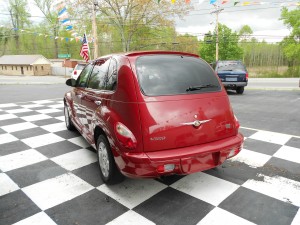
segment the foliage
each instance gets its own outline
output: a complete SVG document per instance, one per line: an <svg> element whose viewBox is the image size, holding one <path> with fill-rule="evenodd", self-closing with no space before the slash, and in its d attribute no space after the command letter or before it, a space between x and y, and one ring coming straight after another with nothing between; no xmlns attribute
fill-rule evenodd
<svg viewBox="0 0 300 225"><path fill-rule="evenodd" d="M225 25L219 24L219 60L234 60L241 59L242 57L243 52L242 48L238 45L239 40L239 36L236 31L235 33L229 28ZM216 32L214 31L215 32L210 32L204 37L204 41L200 43L200 56L206 60L206 61L211 62L215 61L216 47L215 42L216 44Z"/></svg>
<svg viewBox="0 0 300 225"><path fill-rule="evenodd" d="M290 27L291 32L289 36L284 38L284 39L281 43L285 55L289 61L289 68L288 73L292 74L294 76L299 76L300 72L300 5L298 8L290 11L289 12L287 8L283 8L281 14L281 20L283 20L284 24L288 26L289 29Z"/></svg>
<svg viewBox="0 0 300 225"><path fill-rule="evenodd" d="M101 18L109 21L113 25L114 25L119 34L122 45L122 50L127 51L131 50L131 44L134 37L147 27L154 27L158 28L164 26L169 26L173 24L173 21L169 19L165 19L176 15L180 17L186 14L191 9L191 5L186 3L182 1L179 1L174 4L171 3L171 1L165 1L158 3L157 1L149 0L104 0L95 8L101 12ZM90 0L77 0L80 4L91 5L94 3Z"/></svg>

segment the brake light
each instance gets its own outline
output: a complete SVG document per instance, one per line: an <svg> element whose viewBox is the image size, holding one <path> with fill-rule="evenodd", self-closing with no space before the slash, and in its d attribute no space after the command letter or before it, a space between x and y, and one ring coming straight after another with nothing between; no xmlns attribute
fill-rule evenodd
<svg viewBox="0 0 300 225"><path fill-rule="evenodd" d="M122 123L118 122L115 127L115 130L116 136L118 140L125 148L132 149L136 148L137 144L136 138L135 137L131 131L124 125Z"/></svg>
<svg viewBox="0 0 300 225"><path fill-rule="evenodd" d="M235 125L236 129L239 129L240 128L240 124L238 120L234 114Z"/></svg>
<svg viewBox="0 0 300 225"><path fill-rule="evenodd" d="M249 76L247 72L246 74L246 78L248 81L248 76Z"/></svg>
<svg viewBox="0 0 300 225"><path fill-rule="evenodd" d="M74 71L74 75L77 75L77 71L75 69Z"/></svg>

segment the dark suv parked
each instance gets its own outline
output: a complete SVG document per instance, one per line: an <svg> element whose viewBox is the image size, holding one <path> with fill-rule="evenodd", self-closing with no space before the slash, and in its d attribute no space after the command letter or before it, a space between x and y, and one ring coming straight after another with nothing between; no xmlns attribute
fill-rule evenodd
<svg viewBox="0 0 300 225"><path fill-rule="evenodd" d="M248 73L246 69L246 68L241 61L218 61L216 64L215 70L221 80L223 84L226 89L237 90L235 91L239 94L243 94L244 90L244 87L247 86L248 80Z"/></svg>

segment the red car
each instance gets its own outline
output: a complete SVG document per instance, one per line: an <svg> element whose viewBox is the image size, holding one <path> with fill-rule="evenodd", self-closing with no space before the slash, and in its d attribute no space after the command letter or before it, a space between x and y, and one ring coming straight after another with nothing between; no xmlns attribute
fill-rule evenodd
<svg viewBox="0 0 300 225"><path fill-rule="evenodd" d="M213 168L221 164L227 159L234 156L240 152L243 142L243 135L238 132L239 124L232 110L226 91L210 66L196 55L182 52L156 51L145 51L104 56L92 62L85 67L77 80L71 79L67 80L65 84L75 87L64 96L66 126L69 130L76 128L91 145L97 150L101 176L105 183L112 184L122 181L123 175L130 177L146 177L150 178L174 174L188 174Z"/></svg>

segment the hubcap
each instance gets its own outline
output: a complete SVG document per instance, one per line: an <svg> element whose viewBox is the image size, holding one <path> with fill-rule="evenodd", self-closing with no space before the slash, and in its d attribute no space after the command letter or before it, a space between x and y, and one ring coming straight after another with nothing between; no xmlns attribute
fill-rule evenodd
<svg viewBox="0 0 300 225"><path fill-rule="evenodd" d="M68 106L65 106L64 111L66 125L68 128L69 124L69 113L67 107Z"/></svg>
<svg viewBox="0 0 300 225"><path fill-rule="evenodd" d="M102 142L100 142L98 148L98 150L99 162L102 173L104 177L108 177L109 175L109 162L107 149L104 143Z"/></svg>

